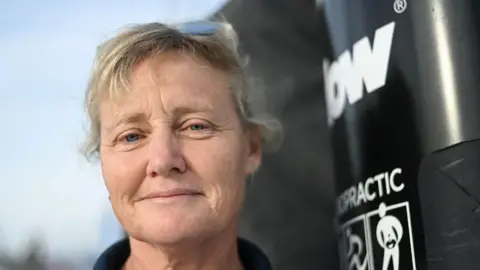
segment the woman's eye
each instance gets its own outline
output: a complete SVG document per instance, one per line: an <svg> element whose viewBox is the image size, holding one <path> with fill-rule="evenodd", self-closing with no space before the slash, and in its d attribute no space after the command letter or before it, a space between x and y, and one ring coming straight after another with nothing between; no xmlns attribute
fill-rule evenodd
<svg viewBox="0 0 480 270"><path fill-rule="evenodd" d="M212 135L215 130L214 126L211 124L204 121L189 121L187 122L182 124L182 126L179 130L181 133L188 137L196 138L200 139L201 138L206 138Z"/></svg>
<svg viewBox="0 0 480 270"><path fill-rule="evenodd" d="M204 124L191 124L189 127L190 130L195 131L200 131L210 128L206 125Z"/></svg>
<svg viewBox="0 0 480 270"><path fill-rule="evenodd" d="M140 139L140 135L135 133L131 133L133 134L126 134L128 135L124 136L124 140L127 142L135 142L139 140Z"/></svg>

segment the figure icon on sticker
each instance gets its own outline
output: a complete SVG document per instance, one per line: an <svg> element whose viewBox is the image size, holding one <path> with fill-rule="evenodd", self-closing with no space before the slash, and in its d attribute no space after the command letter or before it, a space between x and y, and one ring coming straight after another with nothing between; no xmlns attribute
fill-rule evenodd
<svg viewBox="0 0 480 270"><path fill-rule="evenodd" d="M394 270L399 270L400 253L399 244L402 239L403 235L403 227L401 223L397 217L390 215L386 215L387 209L386 204L382 202L378 209L380 220L377 225L376 230L376 234L377 240L379 244L384 250L383 263L382 270L388 270L391 262Z"/></svg>
<svg viewBox="0 0 480 270"><path fill-rule="evenodd" d="M367 268L367 256L363 256L365 257L363 261L364 262L362 262L360 257L363 252L363 242L361 238L359 236L352 233L350 228L348 228L345 233L346 237L348 240L348 244L347 257L349 261L348 264L348 270L362 270Z"/></svg>

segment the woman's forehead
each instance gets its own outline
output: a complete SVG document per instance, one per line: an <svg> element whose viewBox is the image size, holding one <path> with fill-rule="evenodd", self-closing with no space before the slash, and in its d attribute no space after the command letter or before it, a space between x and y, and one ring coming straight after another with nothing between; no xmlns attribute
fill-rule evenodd
<svg viewBox="0 0 480 270"><path fill-rule="evenodd" d="M129 80L129 92L134 95L141 95L145 94L156 95L168 95L172 96L193 95L204 96L213 95L217 95L228 88L228 77L227 73L218 70L205 63L188 56L176 55L168 56L158 57L141 62L133 67Z"/></svg>
<svg viewBox="0 0 480 270"><path fill-rule="evenodd" d="M116 103L116 105L123 106L142 100L154 100L154 102L166 102L174 104L181 103L187 103L195 105L201 105L205 106L217 100L224 102L225 96L230 95L229 88L229 79L227 74L214 68L191 57L187 57L180 55L166 55L168 56L158 57L141 62L134 66L126 83L115 83L111 85L120 86L110 90L110 95L106 95L103 101Z"/></svg>
<svg viewBox="0 0 480 270"><path fill-rule="evenodd" d="M155 114L163 114L173 116L183 114L199 112L200 113L209 113L213 115L222 115L222 118L227 116L231 113L235 113L235 107L227 81L226 76L212 69L207 69L197 65L197 69L205 69L205 71L195 71L188 73L184 73L183 70L188 69L183 65L190 65L183 63L173 62L170 69L159 68L164 71L163 78L155 75L155 73L150 73L149 62L145 62L137 66L132 75L129 85L129 89L125 89L113 97L103 100L100 110L102 116L108 116L112 121L140 113ZM164 62L163 65L168 67L169 62ZM196 70L192 66L190 70Z"/></svg>
<svg viewBox="0 0 480 270"><path fill-rule="evenodd" d="M194 81L195 83L218 84L227 80L228 76L228 72L215 68L208 62L190 53L183 53L172 51L174 52L168 52L146 59L135 64L131 70L130 79L132 83L143 84L150 84L161 83L165 84L170 83L178 83L178 79L188 82Z"/></svg>

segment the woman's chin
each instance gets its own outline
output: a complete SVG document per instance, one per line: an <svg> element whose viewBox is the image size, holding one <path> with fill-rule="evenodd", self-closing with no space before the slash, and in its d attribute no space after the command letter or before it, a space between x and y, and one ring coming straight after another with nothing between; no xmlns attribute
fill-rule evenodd
<svg viewBox="0 0 480 270"><path fill-rule="evenodd" d="M199 236L211 234L215 226L202 226L202 224L211 224L211 222L207 222L204 215L191 211L190 213L179 213L171 212L167 215L157 216L153 214L145 216L134 221L135 225L135 230L129 233L136 238L136 234L146 242L168 245L186 241L192 238L198 238Z"/></svg>

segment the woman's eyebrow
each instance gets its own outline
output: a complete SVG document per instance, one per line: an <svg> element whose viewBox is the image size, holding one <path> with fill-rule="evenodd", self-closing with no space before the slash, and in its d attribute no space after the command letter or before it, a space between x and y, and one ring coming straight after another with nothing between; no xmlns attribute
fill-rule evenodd
<svg viewBox="0 0 480 270"><path fill-rule="evenodd" d="M121 125L139 123L144 122L149 120L146 114L141 112L136 112L138 113L124 114L119 116L111 123L105 127L106 131L109 132ZM211 105L195 103L191 106L187 105L180 105L176 107L172 110L171 116L177 117L188 114L197 113L213 113L215 108Z"/></svg>
<svg viewBox="0 0 480 270"><path fill-rule="evenodd" d="M121 116L110 125L105 128L107 129L105 130L110 131L123 124L129 124L143 122L147 120L147 116L143 113L135 113L131 114L126 114Z"/></svg>
<svg viewBox="0 0 480 270"><path fill-rule="evenodd" d="M189 114L193 113L206 112L212 112L214 108L211 106L181 106L174 108L173 113L174 116Z"/></svg>

